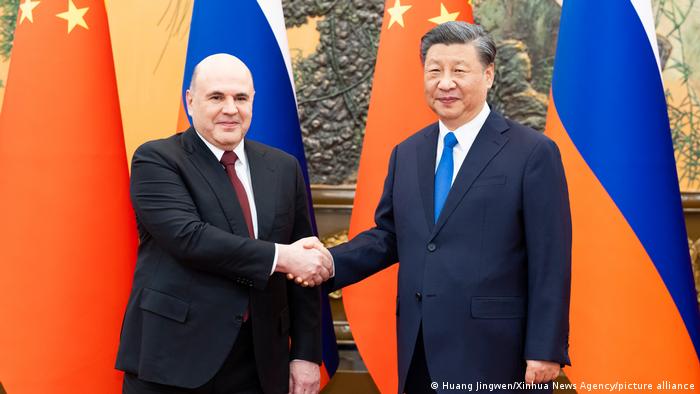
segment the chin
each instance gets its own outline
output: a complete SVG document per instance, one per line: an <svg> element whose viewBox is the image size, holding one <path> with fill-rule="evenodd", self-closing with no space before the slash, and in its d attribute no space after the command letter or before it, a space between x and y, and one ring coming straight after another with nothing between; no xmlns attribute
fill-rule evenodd
<svg viewBox="0 0 700 394"><path fill-rule="evenodd" d="M449 121L451 120L455 120L459 118L459 114L449 111L451 112L443 111L437 111L436 114L437 112L439 118L442 119Z"/></svg>
<svg viewBox="0 0 700 394"><path fill-rule="evenodd" d="M236 138L232 136L219 136L220 138L215 139L217 143L223 146L233 146L238 145L238 143L243 139L241 138Z"/></svg>
<svg viewBox="0 0 700 394"><path fill-rule="evenodd" d="M223 144L227 146L236 146L240 143L241 139L225 139L227 140L223 140L222 143Z"/></svg>

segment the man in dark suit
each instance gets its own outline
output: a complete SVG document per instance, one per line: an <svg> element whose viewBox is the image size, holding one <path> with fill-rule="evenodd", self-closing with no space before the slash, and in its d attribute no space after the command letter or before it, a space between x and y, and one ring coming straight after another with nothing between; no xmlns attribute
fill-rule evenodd
<svg viewBox="0 0 700 394"><path fill-rule="evenodd" d="M393 148L383 192L375 214L376 227L331 250L335 266L335 277L326 284L330 289L350 285L399 261L397 309L399 392L416 393L447 392L450 384L471 384L475 391L478 383L511 384L497 389L502 392L520 392L522 388L513 383L539 384L527 389L540 389L559 374L560 366L568 363L568 312L569 308L571 228L567 187L558 147L547 137L491 111L485 99L493 81L496 49L493 40L478 26L460 22L447 22L432 29L421 40L421 58L424 65L425 99L439 119Z"/></svg>
<svg viewBox="0 0 700 394"><path fill-rule="evenodd" d="M321 247L312 234L304 180L298 163L293 157L278 150L243 138L251 123L254 92L251 73L240 60L230 55L218 54L202 60L193 73L192 84L186 95L188 110L192 117L193 127L181 134L144 144L135 152L132 165L131 198L137 217L140 243L132 291L125 315L116 367L125 372L123 391L130 394L153 393L308 393L318 392L321 355L320 326L320 293L317 288L299 286L287 281L284 274L290 274L311 285L319 283L330 275L330 256L315 249L305 249L298 240Z"/></svg>

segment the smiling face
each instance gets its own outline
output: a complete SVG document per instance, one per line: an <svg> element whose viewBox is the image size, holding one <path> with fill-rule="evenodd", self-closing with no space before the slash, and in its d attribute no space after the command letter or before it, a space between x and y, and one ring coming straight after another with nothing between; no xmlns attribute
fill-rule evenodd
<svg viewBox="0 0 700 394"><path fill-rule="evenodd" d="M229 55L220 54L211 56L205 59L197 66L190 89L186 93L188 111L192 118L193 126L202 136L206 140L215 146L226 151L233 150L241 141L250 127L252 113L254 90L252 77L247 67L238 59Z"/></svg>
<svg viewBox="0 0 700 394"><path fill-rule="evenodd" d="M475 46L471 44L435 44L429 48L426 54L424 65L424 92L427 103L449 129L453 130L473 119L481 110L486 101L487 93L493 82L494 76L494 64L485 66L481 63Z"/></svg>

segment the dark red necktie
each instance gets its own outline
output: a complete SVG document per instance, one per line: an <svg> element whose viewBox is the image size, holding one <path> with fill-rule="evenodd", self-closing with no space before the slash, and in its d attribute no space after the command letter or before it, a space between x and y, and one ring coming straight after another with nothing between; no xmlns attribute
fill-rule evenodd
<svg viewBox="0 0 700 394"><path fill-rule="evenodd" d="M237 175L235 169L235 164L238 158L235 152L231 151L226 151L223 155L220 161L226 168L226 172L234 188L248 229L249 236L254 239L255 237L250 206L247 194L243 185Z"/></svg>
<svg viewBox="0 0 700 394"><path fill-rule="evenodd" d="M228 176L234 188L247 226L250 238L254 239L255 237L250 206L247 194L243 185L237 175L235 169L235 164L238 159L237 155L232 151L226 151L223 155L220 161L225 167ZM249 314L250 306L244 311L243 320L245 323L249 318Z"/></svg>

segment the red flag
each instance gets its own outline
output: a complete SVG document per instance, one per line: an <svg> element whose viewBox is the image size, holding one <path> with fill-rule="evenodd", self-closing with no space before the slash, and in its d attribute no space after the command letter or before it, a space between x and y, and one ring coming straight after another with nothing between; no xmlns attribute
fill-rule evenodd
<svg viewBox="0 0 700 394"><path fill-rule="evenodd" d="M452 20L473 21L470 1L460 0L386 0L385 9L366 129L359 169L357 189L350 225L350 238L362 231L374 226L373 215L381 194L391 149L397 144L423 127L438 120L425 103L422 79L423 72L419 54L420 39L430 29L440 23ZM389 393L397 391L397 358L395 320L396 275L398 266L394 266L344 290L343 295L345 308L357 346L368 369L381 392Z"/></svg>
<svg viewBox="0 0 700 394"><path fill-rule="evenodd" d="M136 246L135 223L128 196L128 173L112 54L104 2L95 0L71 0L39 1L23 0L20 9L0 126L0 216L4 219L0 231L0 316L0 381L8 393L116 393L121 391L121 375L113 369L120 327L130 285Z"/></svg>

